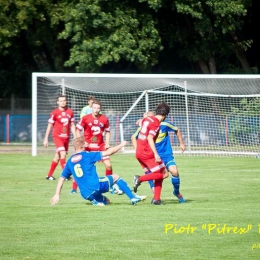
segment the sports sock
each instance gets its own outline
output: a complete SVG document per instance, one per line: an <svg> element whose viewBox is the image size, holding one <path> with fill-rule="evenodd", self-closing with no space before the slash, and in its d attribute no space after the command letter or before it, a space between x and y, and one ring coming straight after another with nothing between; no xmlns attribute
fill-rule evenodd
<svg viewBox="0 0 260 260"><path fill-rule="evenodd" d="M175 193L178 194L179 193L180 181L179 175L177 176L178 177L172 176L171 180L173 187Z"/></svg>
<svg viewBox="0 0 260 260"><path fill-rule="evenodd" d="M72 185L72 189L77 190L78 185L77 184L75 180L73 178Z"/></svg>
<svg viewBox="0 0 260 260"><path fill-rule="evenodd" d="M52 161L48 174L48 177L51 177L53 174L58 164L58 162Z"/></svg>
<svg viewBox="0 0 260 260"><path fill-rule="evenodd" d="M60 164L62 169L64 169L64 168L66 164L66 159L64 158L65 159L60 159Z"/></svg>
<svg viewBox="0 0 260 260"><path fill-rule="evenodd" d="M106 175L106 176L114 174L113 173L112 169L110 170L106 169L105 173Z"/></svg>
<svg viewBox="0 0 260 260"><path fill-rule="evenodd" d="M154 200L160 200L161 193L162 187L162 185L163 179L159 180L155 180L154 183Z"/></svg>
<svg viewBox="0 0 260 260"><path fill-rule="evenodd" d="M134 198L135 197L128 185L122 178L120 178L115 182L119 187L129 198L130 199Z"/></svg>
<svg viewBox="0 0 260 260"><path fill-rule="evenodd" d="M152 173L144 175L139 177L140 182L152 180L162 180L163 178L163 174L161 173L154 172L156 173Z"/></svg>

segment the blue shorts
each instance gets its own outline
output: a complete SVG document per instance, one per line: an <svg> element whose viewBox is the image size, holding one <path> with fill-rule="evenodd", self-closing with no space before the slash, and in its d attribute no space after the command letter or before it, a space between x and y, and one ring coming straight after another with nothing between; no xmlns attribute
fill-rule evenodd
<svg viewBox="0 0 260 260"><path fill-rule="evenodd" d="M176 166L176 163L173 156L172 155L168 155L162 156L160 154L160 157L164 163L166 167L167 171L169 171L169 167L172 166Z"/></svg>
<svg viewBox="0 0 260 260"><path fill-rule="evenodd" d="M100 187L98 191L94 191L91 195L86 198L86 199L91 201L95 199L96 201L101 202L102 202L103 198L102 193L105 193L109 191L111 186L112 186L114 182L113 178L114 177L110 175L105 177L100 177L99 180L99 185Z"/></svg>

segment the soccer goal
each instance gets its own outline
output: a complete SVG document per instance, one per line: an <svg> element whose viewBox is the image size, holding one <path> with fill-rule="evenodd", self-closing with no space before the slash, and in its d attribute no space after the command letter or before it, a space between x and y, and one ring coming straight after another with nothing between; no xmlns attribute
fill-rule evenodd
<svg viewBox="0 0 260 260"><path fill-rule="evenodd" d="M87 96L93 95L102 102L102 111L109 119L111 127L111 145L115 145L122 140L126 140L130 143L124 148L124 152L133 152L130 138L137 128L136 121L141 118L144 112L150 110L154 111L158 103L165 101L170 105L171 111L167 119L177 125L181 131L186 145L186 154L194 154L222 156L259 156L260 134L260 76L254 75L204 75L144 74L100 74L32 73L32 156L37 156L37 151L43 140L50 112L57 107L56 99L58 95L65 94L68 99L68 105L75 112L76 123L79 119L80 111L87 103ZM179 153L178 141L174 135L170 135L174 152ZM50 135L50 143L52 140Z"/></svg>

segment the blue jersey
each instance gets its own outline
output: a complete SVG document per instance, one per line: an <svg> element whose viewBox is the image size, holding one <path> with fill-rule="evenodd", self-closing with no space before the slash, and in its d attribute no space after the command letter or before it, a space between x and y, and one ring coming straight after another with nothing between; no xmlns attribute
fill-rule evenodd
<svg viewBox="0 0 260 260"><path fill-rule="evenodd" d="M178 129L178 127L171 123L166 121L160 123L159 135L158 136L155 143L156 149L161 158L162 157L173 154L170 138L168 132L173 132L177 133ZM140 128L138 128L134 135L135 137L136 138L137 138L140 130Z"/></svg>
<svg viewBox="0 0 260 260"><path fill-rule="evenodd" d="M96 169L95 163L102 160L102 152L88 152L82 151L71 156L67 162L65 167L60 177L68 178L72 175L78 186L80 190L81 194L84 199L88 198L94 191L99 191L100 187L99 182L99 178Z"/></svg>
<svg viewBox="0 0 260 260"><path fill-rule="evenodd" d="M176 134L178 130L178 127L171 123L166 121L162 121L164 122L161 122L160 127L159 134L156 140L155 146L156 146L157 151L160 156L168 155L172 155L173 153L170 139L169 132L173 132Z"/></svg>

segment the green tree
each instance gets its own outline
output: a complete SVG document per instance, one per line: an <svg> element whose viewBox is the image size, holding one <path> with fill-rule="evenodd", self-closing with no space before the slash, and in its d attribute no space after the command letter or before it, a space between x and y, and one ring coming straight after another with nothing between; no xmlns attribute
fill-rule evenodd
<svg viewBox="0 0 260 260"><path fill-rule="evenodd" d="M194 0L177 0L173 1L163 0L159 1L143 0L139 2L147 2L152 9L157 12L160 29L159 30L163 45L168 52L178 52L179 56L197 65L203 73L217 73L224 65L227 72L228 68L227 59L229 63L234 55L237 59L236 66L242 68L244 72L252 72L246 57L245 53L252 44L252 40L243 38L243 28L244 18L247 14L247 10L252 2L248 0L234 0L230 1L222 0L204 0L200 1Z"/></svg>
<svg viewBox="0 0 260 260"><path fill-rule="evenodd" d="M66 63L67 67L76 65L77 72L98 72L104 65L123 62L123 61L134 64L140 71L149 71L158 61L158 54L161 48L161 41L158 30L155 27L154 20L148 8L131 3L134 1L119 1L88 0L75 3L69 3L65 11L63 18L65 25L65 30L59 36L59 38L69 40L71 44L70 57Z"/></svg>

